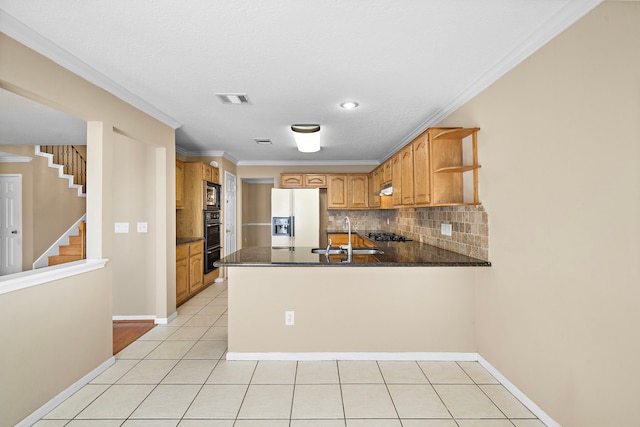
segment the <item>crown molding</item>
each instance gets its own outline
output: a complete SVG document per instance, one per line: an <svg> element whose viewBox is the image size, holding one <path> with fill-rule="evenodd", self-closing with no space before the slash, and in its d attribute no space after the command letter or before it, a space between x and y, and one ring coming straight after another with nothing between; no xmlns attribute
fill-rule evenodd
<svg viewBox="0 0 640 427"><path fill-rule="evenodd" d="M434 126L472 99L543 46L556 37L570 26L579 20L594 8L604 1L602 0L590 0L586 2L576 2L570 1L543 25L527 37L523 38L523 43L506 56L468 86L448 103L425 120L408 135L385 154L381 160L383 162L430 127Z"/></svg>
<svg viewBox="0 0 640 427"><path fill-rule="evenodd" d="M8 36L49 59L68 70L110 93L127 103L174 129L179 128L182 124L131 92L48 39L32 29L8 13L0 9L0 30Z"/></svg>
<svg viewBox="0 0 640 427"><path fill-rule="evenodd" d="M247 161L240 161L236 164L239 166L377 166L381 163L377 160L340 160L308 161L287 161L283 160L267 161L253 161L249 160Z"/></svg>

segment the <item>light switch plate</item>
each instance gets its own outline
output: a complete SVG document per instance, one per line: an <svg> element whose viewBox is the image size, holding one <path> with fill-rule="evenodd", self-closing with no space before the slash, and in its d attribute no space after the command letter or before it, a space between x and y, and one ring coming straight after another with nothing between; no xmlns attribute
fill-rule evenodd
<svg viewBox="0 0 640 427"><path fill-rule="evenodd" d="M115 233L129 233L129 223L117 223L119 222L115 223L115 227L114 229Z"/></svg>
<svg viewBox="0 0 640 427"><path fill-rule="evenodd" d="M140 233L147 233L148 231L148 223L146 222L138 222L137 225L137 232Z"/></svg>

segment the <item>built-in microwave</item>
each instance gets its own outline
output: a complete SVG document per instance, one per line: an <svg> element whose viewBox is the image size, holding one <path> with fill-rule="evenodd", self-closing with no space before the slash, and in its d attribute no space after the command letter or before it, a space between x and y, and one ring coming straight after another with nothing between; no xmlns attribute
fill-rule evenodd
<svg viewBox="0 0 640 427"><path fill-rule="evenodd" d="M204 181L204 210L220 210L221 206L221 185L208 181Z"/></svg>

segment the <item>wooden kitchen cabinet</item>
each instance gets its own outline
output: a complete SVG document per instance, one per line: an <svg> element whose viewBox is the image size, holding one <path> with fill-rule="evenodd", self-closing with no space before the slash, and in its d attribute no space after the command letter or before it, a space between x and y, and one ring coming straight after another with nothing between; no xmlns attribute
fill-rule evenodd
<svg viewBox="0 0 640 427"><path fill-rule="evenodd" d="M186 301L204 288L203 271L204 264L203 240L176 246L176 304L179 305Z"/></svg>
<svg viewBox="0 0 640 427"><path fill-rule="evenodd" d="M381 176L381 183L385 184L386 183L392 182L392 165L391 158L389 159L383 163L383 172Z"/></svg>
<svg viewBox="0 0 640 427"><path fill-rule="evenodd" d="M189 293L189 245L180 245L176 247L176 304L178 305L188 299Z"/></svg>
<svg viewBox="0 0 640 427"><path fill-rule="evenodd" d="M401 187L402 205L406 206L410 206L414 204L414 172L413 149L412 144L409 144L400 151L401 175Z"/></svg>
<svg viewBox="0 0 640 427"><path fill-rule="evenodd" d="M400 153L396 153L391 159L391 166L392 178L393 192L392 199L394 207L398 207L402 205L402 177L401 162Z"/></svg>
<svg viewBox="0 0 640 427"><path fill-rule="evenodd" d="M318 174L288 173L281 173L281 188L327 188L327 174Z"/></svg>
<svg viewBox="0 0 640 427"><path fill-rule="evenodd" d="M203 244L203 240L189 244L189 290L190 296L198 292L204 286L203 275L204 267Z"/></svg>
<svg viewBox="0 0 640 427"><path fill-rule="evenodd" d="M478 172L479 168L477 150L477 133L480 128L430 128L428 132L429 140L429 151L431 159L431 184L432 206L479 204L478 193Z"/></svg>
<svg viewBox="0 0 640 427"><path fill-rule="evenodd" d="M219 181L219 169L202 162L183 162L183 169L184 176L183 183L184 188L183 199L183 208L176 212L176 235L179 237L204 237L204 232L203 212L204 208L204 181L215 179L213 182Z"/></svg>
<svg viewBox="0 0 640 427"><path fill-rule="evenodd" d="M369 208L379 208L381 205L380 195L381 181L381 177L384 173L384 169L381 165L369 174Z"/></svg>
<svg viewBox="0 0 640 427"><path fill-rule="evenodd" d="M346 174L329 174L327 177L327 203L328 209L348 209L347 183L348 181Z"/></svg>
<svg viewBox="0 0 640 427"><path fill-rule="evenodd" d="M281 188L304 188L304 179L303 174L288 174L283 173L281 176Z"/></svg>
<svg viewBox="0 0 640 427"><path fill-rule="evenodd" d="M417 205L428 205L430 202L430 194L431 190L430 185L430 179L429 146L428 133L426 132L417 137L412 143L413 149L413 155L414 199L414 203Z"/></svg>
<svg viewBox="0 0 640 427"><path fill-rule="evenodd" d="M369 192L369 182L367 174L348 174L348 208L360 209L363 208L368 208Z"/></svg>
<svg viewBox="0 0 640 427"><path fill-rule="evenodd" d="M176 209L182 209L184 206L184 173L183 162L179 160L175 160L175 175L176 205Z"/></svg>
<svg viewBox="0 0 640 427"><path fill-rule="evenodd" d="M327 188L327 174L304 174L304 188Z"/></svg>

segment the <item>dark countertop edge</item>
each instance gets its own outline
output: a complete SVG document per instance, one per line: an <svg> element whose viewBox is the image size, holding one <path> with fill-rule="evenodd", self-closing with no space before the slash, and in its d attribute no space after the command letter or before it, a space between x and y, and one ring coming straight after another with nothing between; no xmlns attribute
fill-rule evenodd
<svg viewBox="0 0 640 427"><path fill-rule="evenodd" d="M433 262L411 263L404 263L400 262L388 263L379 262L371 263L299 263L289 263L285 262L281 263L223 263L215 262L214 267L364 267L368 268L383 267L491 267L491 262L481 262L464 263L446 262Z"/></svg>
<svg viewBox="0 0 640 427"><path fill-rule="evenodd" d="M176 238L176 246L178 246L204 240L204 238L202 237L178 237L180 238Z"/></svg>

